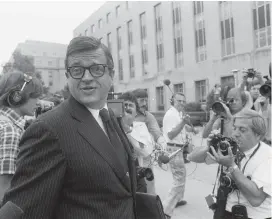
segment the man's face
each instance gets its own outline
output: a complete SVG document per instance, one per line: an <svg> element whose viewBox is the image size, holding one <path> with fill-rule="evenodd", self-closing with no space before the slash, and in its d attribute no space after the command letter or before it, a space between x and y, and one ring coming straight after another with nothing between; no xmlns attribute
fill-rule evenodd
<svg viewBox="0 0 272 219"><path fill-rule="evenodd" d="M142 98L137 98L137 100L139 107L140 111L143 113L148 110L148 98L146 97Z"/></svg>
<svg viewBox="0 0 272 219"><path fill-rule="evenodd" d="M87 69L82 79L73 79L69 73L67 73L68 82L69 90L71 94L77 101L86 106L94 109L98 109L102 108L105 104L107 99L108 93L112 84L113 78L113 72L110 74L108 67L105 67L105 72L103 76L99 77L93 77ZM78 66L87 67L98 64L102 64L107 65L107 59L103 50L101 48L91 51L86 51L80 52L73 54L68 57L68 67Z"/></svg>
<svg viewBox="0 0 272 219"><path fill-rule="evenodd" d="M125 101L124 102L125 110L134 117L136 117L137 112L136 109L136 104L134 102L127 100Z"/></svg>
<svg viewBox="0 0 272 219"><path fill-rule="evenodd" d="M38 100L38 98L30 98L26 103L21 106L20 107L20 111L22 116L34 116L35 110L37 106Z"/></svg>
<svg viewBox="0 0 272 219"><path fill-rule="evenodd" d="M251 123L252 123L251 119L247 118L236 118L234 123L233 125L233 129L232 136L238 141L239 145L239 147L243 152L248 150L255 146L258 142L259 142L260 138L257 134L255 134L251 128Z"/></svg>
<svg viewBox="0 0 272 219"><path fill-rule="evenodd" d="M243 106L243 105L242 101L241 96L238 92L237 89L231 89L228 93L227 97L227 101L228 103L231 99L231 101L229 105L230 105L230 110L232 114L234 114L242 110Z"/></svg>
<svg viewBox="0 0 272 219"><path fill-rule="evenodd" d="M255 85L251 87L250 91L251 97L254 99L252 100L256 100L260 95L259 88L260 90L261 85L259 84L257 85Z"/></svg>
<svg viewBox="0 0 272 219"><path fill-rule="evenodd" d="M180 111L184 111L184 107L186 103L186 100L184 96L179 94L176 94L174 98L174 105L173 105L180 113Z"/></svg>

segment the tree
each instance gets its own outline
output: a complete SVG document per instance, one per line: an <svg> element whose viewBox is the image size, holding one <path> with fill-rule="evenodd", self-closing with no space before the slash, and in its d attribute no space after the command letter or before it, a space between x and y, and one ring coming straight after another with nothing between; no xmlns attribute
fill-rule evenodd
<svg viewBox="0 0 272 219"><path fill-rule="evenodd" d="M42 77L41 72L36 70L34 64L34 59L32 56L28 56L21 54L21 52L17 50L13 54L13 60L12 64L11 62L6 63L3 67L3 73L8 73L15 70L34 76L40 80L43 86L43 95L46 96L49 94L49 87L45 86L44 82L42 79Z"/></svg>

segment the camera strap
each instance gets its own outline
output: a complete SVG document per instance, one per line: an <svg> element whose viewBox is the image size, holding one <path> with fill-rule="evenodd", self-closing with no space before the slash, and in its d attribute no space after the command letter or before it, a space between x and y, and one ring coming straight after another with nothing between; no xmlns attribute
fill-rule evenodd
<svg viewBox="0 0 272 219"><path fill-rule="evenodd" d="M258 146L253 152L250 156L249 158L243 167L242 172L244 174L245 169L247 165L251 158L255 155L259 148L260 148L261 144L259 142Z"/></svg>
<svg viewBox="0 0 272 219"><path fill-rule="evenodd" d="M222 167L223 166L219 165L217 171L217 173L215 181L212 192L213 197L214 195L214 193L216 185L219 180L218 181L219 177L220 174L218 174L222 171Z"/></svg>
<svg viewBox="0 0 272 219"><path fill-rule="evenodd" d="M259 149L261 144L259 141L258 147L253 151L253 152L250 156L246 163L245 164L242 169L242 173L244 174L245 169L247 165L250 160L256 153ZM238 190L237 193L238 200L238 204L240 204L240 190Z"/></svg>

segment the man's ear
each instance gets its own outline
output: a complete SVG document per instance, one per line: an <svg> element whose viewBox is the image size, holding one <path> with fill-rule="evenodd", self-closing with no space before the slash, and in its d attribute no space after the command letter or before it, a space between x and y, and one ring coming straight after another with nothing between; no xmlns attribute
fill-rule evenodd
<svg viewBox="0 0 272 219"><path fill-rule="evenodd" d="M69 75L66 71L65 74L66 78L69 78Z"/></svg>
<svg viewBox="0 0 272 219"><path fill-rule="evenodd" d="M109 73L112 79L114 78L115 70L113 69L109 71Z"/></svg>

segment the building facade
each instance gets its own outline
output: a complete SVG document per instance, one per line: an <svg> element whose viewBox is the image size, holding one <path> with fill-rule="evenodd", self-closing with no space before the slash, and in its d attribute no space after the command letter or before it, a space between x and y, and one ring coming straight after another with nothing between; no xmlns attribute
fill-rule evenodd
<svg viewBox="0 0 272 219"><path fill-rule="evenodd" d="M65 73L65 68L64 63L67 47L67 45L55 43L38 41L27 40L23 43L19 43L15 50L20 52L24 55L33 57L34 61L33 63L37 71L41 72L42 79L47 87L49 87L49 91L53 93L60 90L64 88L66 82Z"/></svg>
<svg viewBox="0 0 272 219"><path fill-rule="evenodd" d="M163 83L164 78L171 81L170 90L184 92L187 98L187 102L195 101L204 103L208 92L216 83L226 83L230 81L237 84L241 82L242 74L240 70L244 68L256 68L266 76L268 72L268 66L271 59L271 35L270 12L271 3L262 1L256 2L252 1L244 2L214 2L208 1L202 2L184 1L180 2L132 1L122 2L107 2L75 29L73 33L74 37L81 35L94 36L98 38L111 49L115 65L115 92L121 92L140 88L147 89L149 96L149 107L151 111L166 111L170 104L171 92ZM234 73L234 69L238 70L238 73Z"/></svg>

